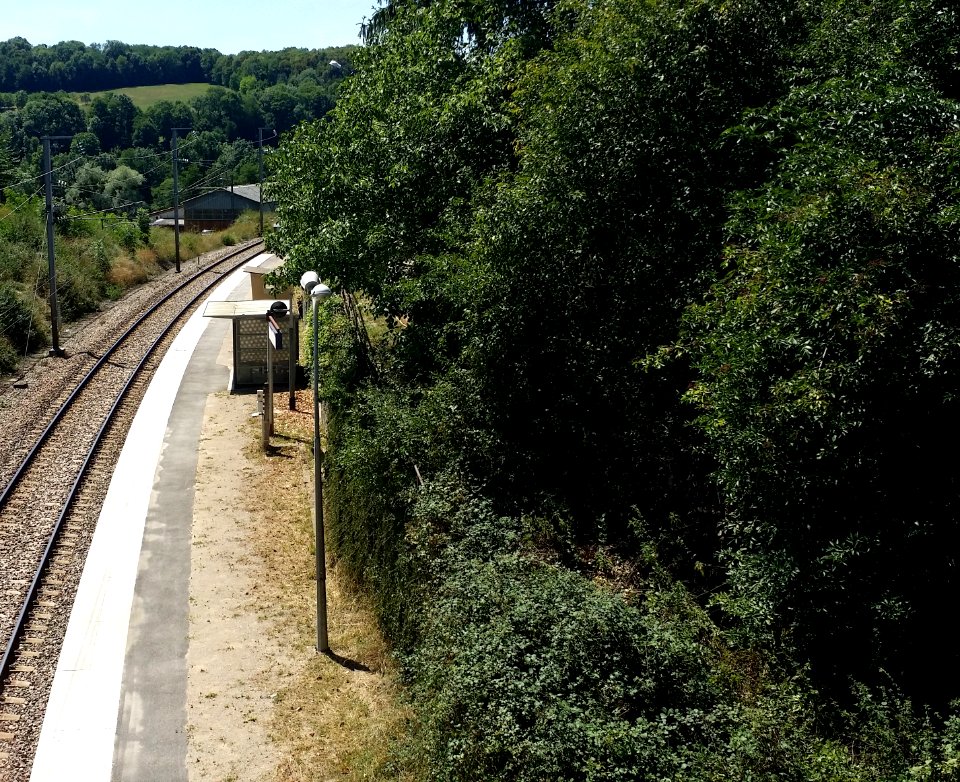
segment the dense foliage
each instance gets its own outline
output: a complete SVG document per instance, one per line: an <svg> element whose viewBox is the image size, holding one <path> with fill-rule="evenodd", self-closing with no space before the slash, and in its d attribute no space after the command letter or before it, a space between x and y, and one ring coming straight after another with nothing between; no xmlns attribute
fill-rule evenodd
<svg viewBox="0 0 960 782"><path fill-rule="evenodd" d="M560 0L392 2L378 15L329 121L302 125L274 160L282 228L273 238L295 276L312 267L344 291L342 315L330 310L321 326L331 355L322 375L330 405L330 538L343 564L369 585L418 699L421 747L435 779L724 779L873 780L952 779L957 775L957 653L943 629L957 594L955 509L960 498L947 450L958 425L958 67L960 18L943 0L904 4L895 0Z"/></svg>
<svg viewBox="0 0 960 782"><path fill-rule="evenodd" d="M810 651L824 674L868 676L880 666L913 691L939 697L957 692L958 651L935 642L940 619L959 587L956 573L958 484L946 455L960 423L956 299L960 286L956 208L957 106L924 67L926 51L891 62L890 51L909 51L916 29L898 41L898 21L875 8L849 64L838 60L837 41L817 36L798 52L798 82L786 97L748 115L746 124L730 131L737 141L777 161L767 181L732 198L725 247L725 271L701 306L690 309L686 332L700 375L686 396L700 408L699 425L708 435L727 505L722 526L732 581L731 608L753 624L769 624L790 615L797 642ZM850 28L859 21L855 4L830 14L823 33ZM923 24L934 9L917 9L915 24Z"/></svg>
<svg viewBox="0 0 960 782"><path fill-rule="evenodd" d="M56 214L54 241L54 266L57 284L57 306L61 322L68 322L98 310L104 301L121 297L126 291L175 264L174 234L167 228L150 228L148 215L143 210L132 218L106 211L92 216L65 205ZM13 189L5 189L0 207L0 373L15 372L25 355L50 345L50 313L49 262L46 244L44 197L36 195L25 196ZM187 231L181 237L181 257L190 258L213 249L253 238L259 231L258 213L246 212L226 231L203 235Z"/></svg>
<svg viewBox="0 0 960 782"><path fill-rule="evenodd" d="M203 188L257 182L260 175L259 154L261 143L269 150L278 138L302 121L322 118L334 104L339 86L350 71L354 46L315 50L286 49L280 52L248 52L226 56L211 50L137 46L116 42L90 47L74 42L32 48L23 38L0 42L0 159L4 185L28 184L41 173L41 137L62 136L73 140L54 144L54 167L63 173L56 181L67 183L62 194L67 203L88 210L166 208L173 204L171 147L175 128L180 136L180 186L183 197L195 196ZM212 85L196 97L165 99L140 109L126 93L94 91L122 86L140 86L192 80Z"/></svg>

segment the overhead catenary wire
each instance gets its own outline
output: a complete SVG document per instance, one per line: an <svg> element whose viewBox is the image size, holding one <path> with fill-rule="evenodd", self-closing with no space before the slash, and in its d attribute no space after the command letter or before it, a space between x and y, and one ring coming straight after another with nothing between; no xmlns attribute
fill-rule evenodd
<svg viewBox="0 0 960 782"><path fill-rule="evenodd" d="M205 176L183 189L182 194L191 194L214 189L212 183L228 173L225 168L211 171ZM143 199L78 215L70 215L60 218L70 220L99 219L98 216L140 204L148 204ZM50 175L65 170L84 161L94 161L102 153L80 155L50 170ZM90 195L100 195L102 191L86 185L55 183L56 188L64 190L75 187L77 192ZM189 134L179 146L179 152L199 143L202 139L195 135L192 139ZM129 167L144 177L164 167L168 163L164 160L152 168L142 171ZM40 174L7 186L14 188L42 179L46 174ZM28 197L12 211L17 211L28 203L30 198L37 196L44 190L42 186ZM167 158L170 154L167 150L142 156L148 158ZM272 135L263 140L270 140L280 136L275 130ZM201 160L194 163L216 163L216 161ZM12 212L0 219L7 219Z"/></svg>
<svg viewBox="0 0 960 782"><path fill-rule="evenodd" d="M34 286L34 296L35 302L40 299L40 286L43 274L43 260L42 256L38 254L37 259L37 277ZM37 306L31 308L31 312L37 311ZM28 329L28 336L27 345L29 345L29 335L30 331ZM31 313L31 328L32 330L33 318Z"/></svg>
<svg viewBox="0 0 960 782"><path fill-rule="evenodd" d="M210 172L206 176L184 188L181 191L181 195L192 191L201 189L211 182L223 176L226 172L223 169ZM218 189L211 185L207 190L213 190Z"/></svg>
<svg viewBox="0 0 960 782"><path fill-rule="evenodd" d="M101 215L123 209L130 206L134 206L138 204L145 204L146 202L142 200L138 200L109 207L103 209L85 213L78 215L66 215L61 219L68 220L76 220L90 218L99 219Z"/></svg>
<svg viewBox="0 0 960 782"><path fill-rule="evenodd" d="M86 154L80 155L65 163L51 169L50 173L53 174L68 168L84 160L93 161L104 152L94 154ZM38 180L42 180L46 174L42 173L36 176L25 179L5 186L9 188L14 188L22 186ZM171 152L165 151L157 152L142 156L149 158L168 158ZM188 136L180 146L181 150L199 142L200 138L189 139ZM146 172L137 172L145 175L161 168L166 163L162 163ZM21 173L19 169L12 169L2 173L3 175L16 174Z"/></svg>
<svg viewBox="0 0 960 782"><path fill-rule="evenodd" d="M29 307L30 315L24 349L24 357L29 351L30 339L33 332L33 320L36 307ZM39 298L40 281L42 277L43 268L42 257L38 255L37 275L37 279L33 287L33 293L35 300ZM0 312L0 323L7 320L6 316L14 310L15 304ZM5 335L12 330L14 325L11 321L0 333Z"/></svg>
<svg viewBox="0 0 960 782"><path fill-rule="evenodd" d="M9 320L8 316L19 308L16 304L12 304L0 310L0 324L5 324L0 330L0 336L5 336L13 330L15 324ZM28 327L28 340L29 338L29 334L32 328L32 323L33 311L31 307L30 312L30 324Z"/></svg>
<svg viewBox="0 0 960 782"><path fill-rule="evenodd" d="M216 179L215 175L211 174L195 182L180 190L180 195L182 196L187 193L214 188L209 183Z"/></svg>
<svg viewBox="0 0 960 782"><path fill-rule="evenodd" d="M82 155L55 168L51 169L50 173L52 174L65 169L86 158L91 157L87 155ZM44 178L45 173L41 173L40 175L23 180L20 182L9 185L6 187L18 187Z"/></svg>

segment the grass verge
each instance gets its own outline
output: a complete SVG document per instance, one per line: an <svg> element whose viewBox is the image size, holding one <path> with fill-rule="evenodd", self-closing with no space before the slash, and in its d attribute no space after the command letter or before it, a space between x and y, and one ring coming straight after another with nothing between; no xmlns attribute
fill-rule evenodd
<svg viewBox="0 0 960 782"><path fill-rule="evenodd" d="M307 661L277 696L270 736L284 748L285 759L276 770L275 780L285 782L331 778L348 782L364 780L414 780L415 772L399 767L395 749L403 742L412 718L397 681L397 672L370 608L335 564L328 562L327 581L328 631L332 655L316 655L316 583L314 575L312 444L312 405L309 391L297 391L296 411L287 410L287 394L277 394L274 436L269 454L260 453L258 418L249 423L250 445L246 457L256 464L260 478L252 487L251 510L269 526L269 533L261 536L258 553L265 565L263 612L296 656Z"/></svg>
<svg viewBox="0 0 960 782"><path fill-rule="evenodd" d="M87 106L94 98L110 93L127 95L139 109L144 110L161 101L181 102L188 103L191 99L204 95L213 85L206 83L186 83L184 84L168 84L119 88L100 92L80 93L71 93L72 97L82 106Z"/></svg>

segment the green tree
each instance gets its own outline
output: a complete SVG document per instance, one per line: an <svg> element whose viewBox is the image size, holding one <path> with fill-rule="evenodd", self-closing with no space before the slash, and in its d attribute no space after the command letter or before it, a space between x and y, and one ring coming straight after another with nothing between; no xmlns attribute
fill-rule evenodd
<svg viewBox="0 0 960 782"><path fill-rule="evenodd" d="M938 60L910 45L938 4L922 4L907 12L899 3L848 3L826 10L799 56L791 90L769 108L747 112L742 123L728 132L728 143L770 166L767 182L736 197L727 230L726 269L703 305L690 309L687 342L701 376L686 395L700 410L699 424L716 459L726 512L721 528L730 569L730 590L722 603L757 634L770 629L813 661L815 674L838 686L851 674L872 680L884 676L936 703L955 696L959 684L957 649L936 640L936 630L958 587L955 553L960 543L953 520L960 488L942 453L960 426L957 383L957 240L956 171L959 130L956 101L943 95L921 67Z"/></svg>
<svg viewBox="0 0 960 782"><path fill-rule="evenodd" d="M72 155L78 156L93 157L99 155L101 152L100 140L97 135L91 132L84 132L74 136L71 142L70 150Z"/></svg>
<svg viewBox="0 0 960 782"><path fill-rule="evenodd" d="M6 187L16 181L18 175L13 147L12 135L9 129L0 124L0 192Z"/></svg>
<svg viewBox="0 0 960 782"><path fill-rule="evenodd" d="M138 172L124 165L120 165L104 177L104 195L109 199L113 208L122 209L126 212L132 214L143 201L143 187L145 180L144 176Z"/></svg>
<svg viewBox="0 0 960 782"><path fill-rule="evenodd" d="M52 136L72 136L86 130L86 123L82 112L77 103L65 94L41 94L29 96L19 114L24 133L29 136L40 137L47 135Z"/></svg>
<svg viewBox="0 0 960 782"><path fill-rule="evenodd" d="M287 132L299 122L310 117L310 112L303 104L303 99L297 91L284 84L269 87L261 91L258 95L258 100L264 123L278 132Z"/></svg>
<svg viewBox="0 0 960 782"><path fill-rule="evenodd" d="M158 131L161 137L161 142L169 148L173 128L180 128L183 136L182 128L193 128L195 121L195 113L191 107L180 101L173 102L164 100L156 103L147 108L144 113L145 117L151 121Z"/></svg>
<svg viewBox="0 0 960 782"><path fill-rule="evenodd" d="M942 714L959 689L957 651L935 638L955 592L957 481L940 455L958 423L956 290L958 112L953 95L958 16L943 2L806 1L571 0L560 4L420 2L390 4L374 26L334 109L324 121L298 126L271 163L281 225L270 241L286 256L289 281L313 267L336 288L362 292L372 326L332 316L318 327L338 357L324 372L330 417L330 538L346 568L372 586L380 617L420 690L437 778L574 778L565 757L584 758L590 745L607 749L595 778L640 778L649 771L684 779L867 779L952 778L954 719L921 727L925 702ZM585 707L561 737L540 706L584 695L590 671L558 674L544 693L545 660L570 661L563 624L574 610L556 590L571 595L590 577L675 620L673 576L693 586L722 625L703 624L703 648L668 674L676 689L652 715L660 733L638 716L652 703L637 687L610 709ZM638 665L617 659L613 681L649 682ZM824 699L844 704L809 712L808 664ZM679 650L677 633L658 625L651 651ZM583 715L632 714L620 733ZM922 696L916 707L896 690Z"/></svg>
<svg viewBox="0 0 960 782"><path fill-rule="evenodd" d="M239 94L231 90L218 87L211 89L203 95L195 98L190 102L196 118L194 128L199 131L216 132L220 134L223 140L234 139L240 126L246 128L250 124L245 115L245 106Z"/></svg>
<svg viewBox="0 0 960 782"><path fill-rule="evenodd" d="M167 177L172 175L172 155L168 152L157 153L153 148L133 147L122 151L118 160L119 164L125 165L142 174L145 178L146 185L153 187Z"/></svg>
<svg viewBox="0 0 960 782"><path fill-rule="evenodd" d="M155 147L160 145L161 133L153 119L140 113L134 121L131 137L131 145L135 147Z"/></svg>
<svg viewBox="0 0 960 782"><path fill-rule="evenodd" d="M67 203L81 208L104 209L111 207L111 199L105 195L104 189L106 184L107 174L101 167L92 162L84 162L76 171L72 183L67 189L65 195Z"/></svg>
<svg viewBox="0 0 960 782"><path fill-rule="evenodd" d="M118 93L107 93L106 95L98 96L93 99L88 111L88 128L99 137L103 149L110 150L131 147L135 121L139 113L130 96Z"/></svg>

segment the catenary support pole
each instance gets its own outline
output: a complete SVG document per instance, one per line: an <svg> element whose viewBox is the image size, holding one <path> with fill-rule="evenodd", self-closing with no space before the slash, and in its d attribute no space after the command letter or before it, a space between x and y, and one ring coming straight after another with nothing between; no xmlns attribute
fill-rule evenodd
<svg viewBox="0 0 960 782"><path fill-rule="evenodd" d="M175 258L176 270L177 274L181 271L180 244L179 196L178 185L178 143L177 128L173 128L171 140L172 146L172 162L173 184L174 212Z"/></svg>
<svg viewBox="0 0 960 782"><path fill-rule="evenodd" d="M258 155L259 177L259 235L262 237L264 233L263 194L263 181L264 177L263 158L263 128L258 128Z"/></svg>
<svg viewBox="0 0 960 782"><path fill-rule="evenodd" d="M61 357L65 355L59 343L59 319L55 259L54 215L52 189L51 138L63 139L72 137L60 136L56 137L42 136L43 146L44 174L46 217L46 232L48 263L49 287L49 300L51 323L51 334L52 346L49 352L50 356Z"/></svg>

